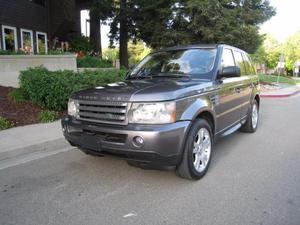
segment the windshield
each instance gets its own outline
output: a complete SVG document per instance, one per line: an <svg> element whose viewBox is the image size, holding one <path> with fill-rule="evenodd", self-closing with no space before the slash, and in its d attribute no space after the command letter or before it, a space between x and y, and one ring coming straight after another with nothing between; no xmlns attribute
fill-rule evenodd
<svg viewBox="0 0 300 225"><path fill-rule="evenodd" d="M154 53L149 55L140 62L133 70L129 75L129 78L137 78L159 76L169 76L188 75L193 78L206 79L210 79L210 73L213 69L214 63L216 56L216 49L202 49L185 49L169 51L165 51Z"/></svg>

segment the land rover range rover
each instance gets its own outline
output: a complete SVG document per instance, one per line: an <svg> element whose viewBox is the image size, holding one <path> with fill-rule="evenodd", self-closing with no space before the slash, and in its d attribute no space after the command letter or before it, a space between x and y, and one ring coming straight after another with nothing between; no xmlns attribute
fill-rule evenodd
<svg viewBox="0 0 300 225"><path fill-rule="evenodd" d="M219 45L198 45L174 47L161 50L152 53L146 57L126 75L124 81L80 91L72 94L68 104L68 116L62 119L62 126L64 135L71 145L76 146L86 153L102 155L109 154L124 158L131 165L143 167L152 167L171 166L175 168L178 175L185 178L194 179L199 179L206 173L211 160L213 144L218 137L227 135L239 129L246 132L255 132L258 125L260 103L258 78L249 56L246 52L231 46L221 44Z"/></svg>

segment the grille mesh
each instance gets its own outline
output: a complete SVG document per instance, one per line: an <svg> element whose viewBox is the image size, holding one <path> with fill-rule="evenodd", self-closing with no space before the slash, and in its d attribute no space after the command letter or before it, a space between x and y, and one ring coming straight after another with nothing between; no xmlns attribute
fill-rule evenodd
<svg viewBox="0 0 300 225"><path fill-rule="evenodd" d="M125 124L127 123L127 119L128 103L122 102L110 102L90 101L79 101L79 117L78 119L87 121L103 123L118 124Z"/></svg>

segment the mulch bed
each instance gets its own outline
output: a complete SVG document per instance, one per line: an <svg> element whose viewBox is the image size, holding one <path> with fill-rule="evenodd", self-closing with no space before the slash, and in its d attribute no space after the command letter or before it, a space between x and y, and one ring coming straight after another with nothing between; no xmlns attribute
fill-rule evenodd
<svg viewBox="0 0 300 225"><path fill-rule="evenodd" d="M14 88L10 87L6 87L0 86L0 116L1 116L7 119L11 122L12 122L13 126L21 126L30 124L39 123L39 113L44 110L39 106L35 104L30 101L25 101L21 103L15 103L8 95ZM58 114L61 117L66 113L64 112Z"/></svg>

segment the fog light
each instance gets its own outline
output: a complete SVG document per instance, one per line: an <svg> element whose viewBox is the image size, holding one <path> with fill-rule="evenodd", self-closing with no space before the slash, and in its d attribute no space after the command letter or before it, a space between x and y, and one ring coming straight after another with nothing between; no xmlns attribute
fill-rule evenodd
<svg viewBox="0 0 300 225"><path fill-rule="evenodd" d="M138 136L137 136L133 138L133 142L136 147L142 147L144 144L144 139L142 137Z"/></svg>

